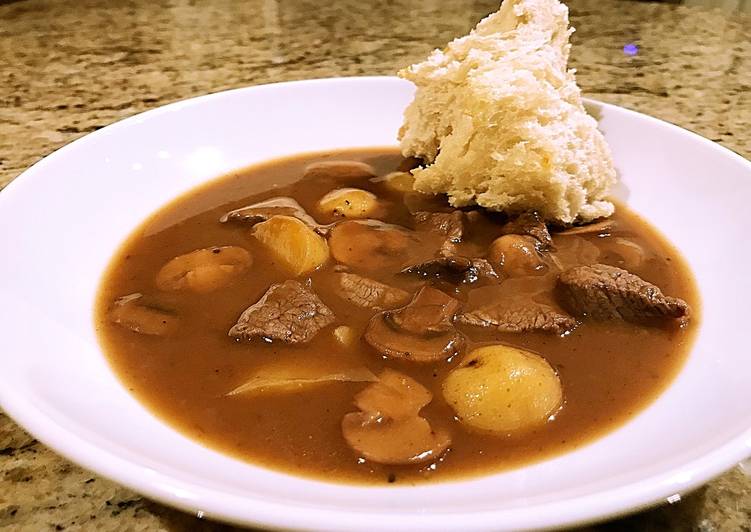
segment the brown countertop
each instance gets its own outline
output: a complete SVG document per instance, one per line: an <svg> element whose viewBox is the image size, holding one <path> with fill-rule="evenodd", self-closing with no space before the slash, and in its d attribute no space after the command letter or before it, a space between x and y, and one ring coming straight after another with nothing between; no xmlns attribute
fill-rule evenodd
<svg viewBox="0 0 751 532"><path fill-rule="evenodd" d="M458 0L453 2L392 0L361 2L352 0L324 3L309 1L250 0L245 2L174 0L83 1L27 0L0 0L0 189L37 160L78 137L130 115L180 99L231 88L276 81L318 77L387 74L426 55L433 48L469 30L483 16L497 8L498 1ZM668 4L609 0L576 0L569 2L575 33L572 61L586 95L641 111L683 126L751 158L751 17L727 7L724 11ZM36 441L0 412L0 530L220 530L229 529L159 505L64 460ZM751 480L736 468L675 503L593 528L597 530L749 530L751 526ZM630 57L622 51L625 44L637 44L639 53Z"/></svg>

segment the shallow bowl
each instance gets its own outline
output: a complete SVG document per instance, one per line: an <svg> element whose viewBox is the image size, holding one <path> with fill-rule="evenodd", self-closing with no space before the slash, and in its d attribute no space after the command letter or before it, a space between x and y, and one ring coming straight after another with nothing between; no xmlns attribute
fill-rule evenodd
<svg viewBox="0 0 751 532"><path fill-rule="evenodd" d="M102 273L118 246L143 219L171 199L205 181L249 164L289 154L338 148L394 145L403 110L412 97L412 85L393 78L339 78L268 85L224 92L180 102L132 117L82 138L40 161L0 192L0 294L0 406L41 441L69 459L152 498L201 515L243 524L298 529L353 530L494 530L565 526L616 515L666 500L673 501L751 454L751 359L745 333L751 286L747 273L750 257L744 220L751 193L751 163L712 142L670 124L611 105L589 102L612 148L622 182L617 194L667 236L685 256L699 283L703 320L689 359L671 386L652 404L619 429L575 451L519 469L467 480L412 487L370 487L341 485L303 479L247 464L199 445L160 421L131 396L114 374L100 348L93 322L94 301Z"/></svg>

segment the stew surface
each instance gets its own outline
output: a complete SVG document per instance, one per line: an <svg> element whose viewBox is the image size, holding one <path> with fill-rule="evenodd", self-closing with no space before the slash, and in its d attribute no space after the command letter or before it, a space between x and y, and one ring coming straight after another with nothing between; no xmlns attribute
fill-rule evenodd
<svg viewBox="0 0 751 532"><path fill-rule="evenodd" d="M408 176L390 173L412 167L393 148L304 155L276 160L235 172L191 192L162 208L139 227L116 254L102 282L95 319L100 339L114 369L131 392L170 425L203 444L248 461L294 474L341 482L406 484L496 472L568 451L618 427L650 403L669 384L685 360L698 320L698 299L690 273L677 251L646 223L621 204L606 225L584 231L551 227L551 241L507 218L469 209L453 217L435 218L430 213L452 213L444 198L400 191ZM557 377L563 396L548 392L545 404L526 405L546 417L542 423L482 427L482 416L470 419L449 390L448 375L458 367L476 367L475 349L500 343L542 356ZM689 320L619 313L627 319L607 319L580 307L573 268L595 264L622 268L659 287L665 295L679 297L692 308ZM383 409L373 416L362 393L387 375L412 378L429 391L428 402L416 398L414 410L383 429ZM431 454L385 460L380 438L398 446L399 436L384 432L403 425L418 439L430 440ZM313 325L279 323L268 306L300 298ZM512 301L511 314L531 302L539 313L531 326L522 319L503 326L493 304ZM278 197L293 198L305 212L297 211L288 203L275 204L285 223L270 222L262 211L229 212ZM511 241L521 253L519 261L495 242L502 236L519 232L526 240ZM329 195L331 191L351 187L370 192L376 197ZM309 165L338 159L368 164L376 177L369 176L368 166ZM293 241L280 251L278 244L298 232L316 245ZM410 393L417 388L402 377L399 385ZM454 234L451 219L460 223L461 235ZM393 311L410 304L420 312ZM358 216L391 224L357 221ZM564 271L574 284L561 284ZM461 379L454 379L453 387L463 391ZM426 331L404 333L412 326Z"/></svg>

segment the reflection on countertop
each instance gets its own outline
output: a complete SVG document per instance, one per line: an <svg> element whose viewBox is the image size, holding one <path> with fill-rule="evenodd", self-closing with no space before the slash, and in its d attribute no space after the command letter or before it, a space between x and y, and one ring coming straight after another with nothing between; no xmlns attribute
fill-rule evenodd
<svg viewBox="0 0 751 532"><path fill-rule="evenodd" d="M261 0L194 2L187 0L130 0L118 3L101 1L0 0L0 188L42 157L74 139L129 115L180 99L231 88L283 80L335 76L388 74L424 56L433 48L469 30L483 16L497 8L498 0L421 1L331 2ZM585 95L657 116L701 134L749 158L751 154L751 18L746 0L716 2L685 0L683 4L613 0L572 0L569 4L576 31L571 60ZM17 530L82 529L117 530L231 530L160 505L65 461L31 438L6 416L0 414L0 529ZM588 530L747 530L751 521L751 479L737 468L693 493L675 497L662 507L595 527Z"/></svg>

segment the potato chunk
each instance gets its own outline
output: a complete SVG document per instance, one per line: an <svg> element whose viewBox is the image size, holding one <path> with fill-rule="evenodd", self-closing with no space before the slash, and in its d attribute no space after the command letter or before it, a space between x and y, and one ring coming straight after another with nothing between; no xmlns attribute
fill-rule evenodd
<svg viewBox="0 0 751 532"><path fill-rule="evenodd" d="M161 268L156 277L156 285L161 290L181 290L186 289L200 293L207 293L227 285L232 279L246 271L252 265L252 257L245 249L234 246L225 246L200 249L174 258L167 263Z"/></svg>
<svg viewBox="0 0 751 532"><path fill-rule="evenodd" d="M522 432L543 424L561 407L563 396L561 383L555 371L544 358L531 352L503 345L492 345L479 348L471 352L459 367L450 373L443 383L444 398L457 414L461 422L474 429L496 433L513 433Z"/></svg>
<svg viewBox="0 0 751 532"><path fill-rule="evenodd" d="M320 236L304 223L298 219L290 216L277 215L252 227L252 234L268 249L284 268L294 275L300 275L314 270L326 262L329 256L329 250L325 239Z"/></svg>
<svg viewBox="0 0 751 532"><path fill-rule="evenodd" d="M322 197L318 203L318 209L324 214L349 218L367 218L377 216L381 209L377 196L368 191L355 188L339 188L331 191Z"/></svg>

